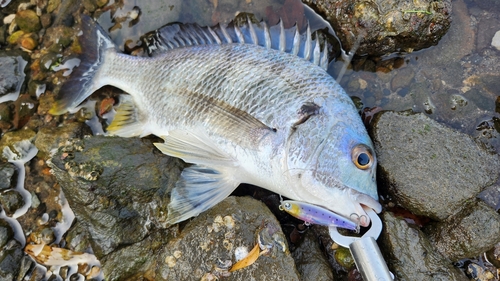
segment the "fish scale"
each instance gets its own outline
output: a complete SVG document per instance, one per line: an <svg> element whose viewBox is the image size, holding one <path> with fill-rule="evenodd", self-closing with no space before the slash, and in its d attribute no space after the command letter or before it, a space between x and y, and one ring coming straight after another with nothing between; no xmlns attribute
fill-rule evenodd
<svg viewBox="0 0 500 281"><path fill-rule="evenodd" d="M312 39L310 29L301 36L296 29L286 30L281 26L268 28L249 23L245 26L228 28L219 25L212 29L189 25L171 25L156 31L147 48L153 57L141 58L120 54L102 29L88 17L82 16L82 37L78 39L84 51L80 56L82 62L59 92L59 98L51 113L59 114L75 107L96 90L105 85L112 85L125 91L129 95L121 95L114 119L108 127L108 133L124 137L143 136L153 134L162 138L165 143L154 143L161 152L193 164L182 171L180 178L171 192L167 222L173 224L197 215L223 200L241 183L257 185L292 199L320 206L345 217L367 218L365 208L381 211L376 188L375 174L376 160L371 141L352 101L338 83L325 71L327 51L320 52L319 42ZM358 155L371 161L358 163ZM363 226L370 224L368 219L357 223Z"/></svg>

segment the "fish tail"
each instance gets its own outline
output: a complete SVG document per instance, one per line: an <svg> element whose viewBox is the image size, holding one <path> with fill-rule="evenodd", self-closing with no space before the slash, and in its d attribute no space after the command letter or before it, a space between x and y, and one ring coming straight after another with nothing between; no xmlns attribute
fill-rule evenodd
<svg viewBox="0 0 500 281"><path fill-rule="evenodd" d="M110 38L98 24L88 16L82 14L81 19L81 35L77 37L78 42L81 47L81 51L79 55L80 62L79 66L74 69L69 79L64 83L59 92L54 106L50 109L49 113L53 115L59 115L71 110L77 106L99 88L103 86L99 81L99 72L105 60L105 56L107 52L116 52L116 48Z"/></svg>

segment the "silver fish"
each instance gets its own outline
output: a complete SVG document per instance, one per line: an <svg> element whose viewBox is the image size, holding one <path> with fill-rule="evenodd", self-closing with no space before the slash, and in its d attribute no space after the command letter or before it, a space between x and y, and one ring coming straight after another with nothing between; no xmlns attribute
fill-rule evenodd
<svg viewBox="0 0 500 281"><path fill-rule="evenodd" d="M197 215L213 206L228 196L241 182L259 186L292 199L320 206L346 217L368 218L363 207L381 211L377 193L375 175L376 160L372 143L352 101L342 88L324 69L328 63L326 50L320 51L319 40L312 40L310 29L302 35L294 28L285 30L282 25L271 27L249 23L245 26L204 28L194 25L171 25L157 31L150 46L152 57L134 57L120 53L104 31L90 18L83 16L80 43L84 52L80 55L81 63L61 89L60 98L51 111L52 114L61 114L76 107L95 91L105 85L112 85L130 94L121 96L116 115L108 130L111 134L126 137L156 135L165 141L154 145L166 155L180 158L193 165L185 169L172 192L167 223L173 224ZM363 226L369 225L369 218L358 222Z"/></svg>

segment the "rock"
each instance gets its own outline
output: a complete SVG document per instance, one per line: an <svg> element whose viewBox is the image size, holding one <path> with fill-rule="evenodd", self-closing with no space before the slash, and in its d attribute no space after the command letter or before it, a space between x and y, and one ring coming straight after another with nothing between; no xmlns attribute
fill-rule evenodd
<svg viewBox="0 0 500 281"><path fill-rule="evenodd" d="M496 32L492 39L491 45L495 48L500 51L500 30Z"/></svg>
<svg viewBox="0 0 500 281"><path fill-rule="evenodd" d="M392 91L396 91L401 88L406 87L410 84L415 76L414 70L410 67L406 67L397 71L395 76L392 78L391 83L391 89Z"/></svg>
<svg viewBox="0 0 500 281"><path fill-rule="evenodd" d="M4 152L3 151L6 146L9 146L12 151L16 151L16 149L12 145L23 140L30 140L35 137L36 133L32 130L26 129L27 130L22 130L12 131L5 133L0 139L0 152ZM1 158L4 158L2 154Z"/></svg>
<svg viewBox="0 0 500 281"><path fill-rule="evenodd" d="M432 1L428 0L415 2L409 1L382 1L371 0L360 2L344 0L307 0L302 1L312 7L326 18L332 25L346 50L351 50L355 43L358 36L362 36L361 44L356 53L378 56L399 51L410 52L435 45L446 33L451 24L451 1Z"/></svg>
<svg viewBox="0 0 500 281"><path fill-rule="evenodd" d="M48 28L46 34L43 39L43 46L47 48L53 52L46 54L53 58L55 57L57 60L57 54L60 47L64 48L68 46L72 43L75 32L72 28L65 26L54 26ZM56 62L54 59L48 66ZM46 64L42 66L48 68Z"/></svg>
<svg viewBox="0 0 500 281"><path fill-rule="evenodd" d="M485 203L496 211L500 210L500 185L492 185L481 192L478 196L478 198L479 198L485 202Z"/></svg>
<svg viewBox="0 0 500 281"><path fill-rule="evenodd" d="M18 52L8 52L0 51L0 69L3 69L0 73L0 103L7 101L12 101L17 99L22 88L24 82L25 76L24 70L27 63L22 54Z"/></svg>
<svg viewBox="0 0 500 281"><path fill-rule="evenodd" d="M15 128L20 128L24 127L33 116L36 111L37 111L38 101L34 99L28 94L22 94L14 103L15 106L14 117L12 122Z"/></svg>
<svg viewBox="0 0 500 281"><path fill-rule="evenodd" d="M81 5L80 6L81 1L79 0L69 0L65 1L55 0L57 1L53 1L57 6L59 10L57 12L55 16L55 18L53 22L53 26L65 25L65 26L69 27L73 26L74 22L74 19L72 14L78 10Z"/></svg>
<svg viewBox="0 0 500 281"><path fill-rule="evenodd" d="M23 276L19 276L20 272L20 264L23 258L24 254L21 244L16 240L14 238L14 232L12 228L8 222L4 219L0 219L0 280L23 280Z"/></svg>
<svg viewBox="0 0 500 281"><path fill-rule="evenodd" d="M19 40L19 45L23 48L29 50L34 50L38 45L38 37L33 33L27 33L29 34L24 34Z"/></svg>
<svg viewBox="0 0 500 281"><path fill-rule="evenodd" d="M14 187L13 186L12 179L14 175L15 171L15 169L12 164L8 163L0 163L0 191Z"/></svg>
<svg viewBox="0 0 500 281"><path fill-rule="evenodd" d="M48 159L52 150L64 145L66 140L77 138L82 138L85 134L90 135L88 127L82 123L77 122L73 122L60 127L44 127L40 128L36 136L34 144L39 150L38 156L43 159Z"/></svg>
<svg viewBox="0 0 500 281"><path fill-rule="evenodd" d="M396 276L396 280L469 280L460 270L452 266L451 262L440 254L429 241L426 237L423 232L416 228L410 226L402 219L398 219L390 212L384 212L383 217L384 227L379 242L381 251L385 254L385 258L392 273Z"/></svg>
<svg viewBox="0 0 500 281"><path fill-rule="evenodd" d="M49 0L47 8L47 12L50 13L51 13L60 5L61 1L62 0Z"/></svg>
<svg viewBox="0 0 500 281"><path fill-rule="evenodd" d="M7 25L3 25L1 26L0 27L0 46L6 45L7 43L7 37L8 33L7 29Z"/></svg>
<svg viewBox="0 0 500 281"><path fill-rule="evenodd" d="M143 240L133 244L125 246L113 252L101 259L102 270L106 281L107 280L171 280L159 275L156 271L165 266L165 262L160 253L166 245L167 241L171 239L172 235L165 230L161 231L156 230Z"/></svg>
<svg viewBox="0 0 500 281"><path fill-rule="evenodd" d="M383 112L375 117L371 132L378 158L379 169L378 178L381 183L379 186L387 186L389 192L399 205L418 215L427 216L439 221L443 220L464 208L482 189L490 185L496 181L500 167L500 162L498 156L483 149L469 136L458 132L444 126L422 114L415 114L388 112Z"/></svg>
<svg viewBox="0 0 500 281"><path fill-rule="evenodd" d="M51 14L43 14L40 18L42 27L46 29L50 26L52 22L52 18Z"/></svg>
<svg viewBox="0 0 500 281"><path fill-rule="evenodd" d="M313 232L307 231L303 240L293 252L292 255L299 273L302 281L320 281L335 280L332 273L332 269L320 248L319 247L318 241Z"/></svg>
<svg viewBox="0 0 500 281"><path fill-rule="evenodd" d="M251 266L230 273L226 271L230 264L236 262L234 254L237 247L245 247L250 251L256 244L256 233L264 222L273 225L278 230L278 234L283 235L278 222L266 206L261 202L248 197L229 197L207 211L201 214L188 223L177 238L172 240L163 248L164 252L160 256L163 263L157 271L157 277L160 276L166 280L199 280L203 277L214 276L226 276L231 280L300 280L292 257L289 251L277 250L274 256L261 255ZM233 221L232 225L226 222Z"/></svg>
<svg viewBox="0 0 500 281"><path fill-rule="evenodd" d="M18 191L14 190L10 189L12 190L7 190L1 193L0 200L0 204L5 211L7 215L12 216L15 212L15 211L24 205L24 201L22 196Z"/></svg>
<svg viewBox="0 0 500 281"><path fill-rule="evenodd" d="M20 39L24 34L27 34L24 31L20 30L13 32L7 39L7 42L12 45L16 45Z"/></svg>
<svg viewBox="0 0 500 281"><path fill-rule="evenodd" d="M485 252L493 247L496 243L500 242L500 215L483 202L478 202L475 206L465 209L461 212L436 225L430 227L426 231L431 241L442 254L453 261L457 261L464 258L470 258L475 257Z"/></svg>
<svg viewBox="0 0 500 281"><path fill-rule="evenodd" d="M165 228L168 201L167 190L171 189L177 180L183 165L180 160L168 157L160 153L154 153L155 149L150 139L123 138L98 136L87 138L82 140L74 139L65 146L60 148L48 164L52 169L77 219L88 232L92 240L92 247L96 257L100 259L121 247L139 242L146 238L150 228Z"/></svg>
<svg viewBox="0 0 500 281"><path fill-rule="evenodd" d="M12 115L10 106L6 103L0 103L0 121L10 122L12 118Z"/></svg>
<svg viewBox="0 0 500 281"><path fill-rule="evenodd" d="M335 258L338 263L342 266L347 269L353 269L355 266L355 262L349 249L340 246L335 252Z"/></svg>
<svg viewBox="0 0 500 281"><path fill-rule="evenodd" d="M94 12L97 7L97 5L95 0L82 0L82 4L85 8L87 10L90 12Z"/></svg>
<svg viewBox="0 0 500 281"><path fill-rule="evenodd" d="M15 20L20 29L27 33L33 32L37 32L41 29L41 25L40 20L35 11L31 10L23 10L17 12Z"/></svg>

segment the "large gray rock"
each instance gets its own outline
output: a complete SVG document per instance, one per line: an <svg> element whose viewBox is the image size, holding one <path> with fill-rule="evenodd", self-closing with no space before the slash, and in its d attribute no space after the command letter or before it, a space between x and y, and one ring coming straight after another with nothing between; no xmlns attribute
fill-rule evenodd
<svg viewBox="0 0 500 281"><path fill-rule="evenodd" d="M361 44L356 54L365 54L378 56L400 51L409 52L436 45L446 33L451 24L451 1L435 1L431 0L417 1L399 1L391 0L387 1L373 0L360 1L344 0L303 0L303 2L313 7L331 23L346 50L350 50L355 44L357 36L362 36Z"/></svg>
<svg viewBox="0 0 500 281"><path fill-rule="evenodd" d="M383 217L384 225L384 229L379 240L381 250L385 253L385 257L390 269L399 281L428 280L461 280L465 281L469 279L458 269L454 267L449 260L439 253L426 237L424 233L418 229L410 226L402 219L396 218L392 212L384 212Z"/></svg>
<svg viewBox="0 0 500 281"><path fill-rule="evenodd" d="M457 261L464 258L471 258L479 255L494 247L496 243L500 242L500 215L494 210L488 206L483 202L479 202L470 208L466 208L461 212L434 226L426 230L431 241L441 253L453 261Z"/></svg>
<svg viewBox="0 0 500 281"><path fill-rule="evenodd" d="M484 149L469 136L458 132L442 125L422 114L416 114L385 112L375 118L373 128L371 132L378 158L380 186L387 186L389 192L395 199L398 204L416 214L430 217L438 221L443 220L466 207L481 190L495 182L499 174L500 164L498 156Z"/></svg>
<svg viewBox="0 0 500 281"><path fill-rule="evenodd" d="M188 223L177 238L170 240L164 248L164 253L160 255L160 260L165 262L157 270L157 278L164 280L214 280L210 278L226 276L230 280L300 280L292 257L287 248L284 252L279 245L285 240L279 222L263 203L252 198L246 197L229 197L214 207L203 213ZM272 255L261 255L251 266L232 272L227 272L228 265L235 263L235 250L239 247L245 247L250 251L256 244L256 233L262 231L263 225L274 230L274 236L277 240L267 240L271 244L276 243L271 251Z"/></svg>
<svg viewBox="0 0 500 281"><path fill-rule="evenodd" d="M150 227L164 228L167 211L168 200L167 191L172 188L177 179L183 164L178 160L156 152L151 140L134 138L122 138L98 136L73 141L65 147L61 147L51 160L51 167L77 219L90 234L93 249L97 257L101 258L120 247L142 241L148 235Z"/></svg>

